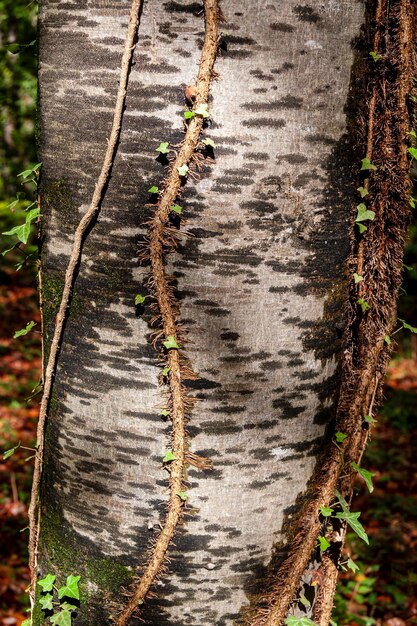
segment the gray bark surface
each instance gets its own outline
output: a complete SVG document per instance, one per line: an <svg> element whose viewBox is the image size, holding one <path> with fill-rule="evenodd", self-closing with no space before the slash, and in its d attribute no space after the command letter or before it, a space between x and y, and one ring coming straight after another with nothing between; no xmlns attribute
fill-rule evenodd
<svg viewBox="0 0 417 626"><path fill-rule="evenodd" d="M339 381L338 369L348 277L344 273L349 244L348 228L355 187L350 175L353 158L346 135L346 107L355 42L363 19L362 2L323 0L310 3L224 0L221 5L226 18L216 68L220 77L212 84L211 121L205 135L216 141L215 161L207 166L197 181L188 180L181 203L187 223L180 228L192 235L168 261L178 281L181 317L190 335L185 350L201 379L192 384L199 399L188 426L190 451L211 458L214 470L189 469L188 513L171 552L168 573L161 578L143 614L148 623L166 626L232 625L259 588L274 545L285 540L281 525L305 490L333 414ZM200 2L162 2L150 0L144 6L130 82L120 146L99 220L87 239L58 366L47 431L48 448L43 485L42 572L81 573L89 598L89 610L82 608L75 624L107 623L103 590L115 592L98 573L98 562L142 566L163 517L167 499L168 475L161 462L170 440L170 424L161 418L165 391L158 381L160 369L151 343L147 312L137 317L133 301L149 271L136 258L150 213L148 187L161 182L165 172L154 151L160 141L180 142L182 135L183 87L195 77L204 28ZM109 132L130 2L42 0L40 18L40 103L42 192L45 238L42 249L46 342L50 337L73 232L90 201Z"/></svg>

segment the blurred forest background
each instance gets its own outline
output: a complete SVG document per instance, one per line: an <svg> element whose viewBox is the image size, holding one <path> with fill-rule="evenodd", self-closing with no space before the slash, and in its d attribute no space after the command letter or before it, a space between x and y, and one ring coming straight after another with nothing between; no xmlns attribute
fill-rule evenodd
<svg viewBox="0 0 417 626"><path fill-rule="evenodd" d="M374 473L374 491L370 495L362 482L358 483L352 510L362 512L361 520L370 538L369 546L353 535L348 535L346 558L350 557L359 569L344 571L341 576L334 615L335 624L365 626L406 626L417 623L417 423L417 335L403 329L395 335L396 351L387 375L384 405L380 411L362 466ZM36 274L37 242L36 227L32 227L32 233L27 245L19 242L16 235L0 235L0 309L2 323L0 330L0 449L4 453L0 458L0 626L19 626L26 617L28 598L25 592L29 579L27 564L27 509L31 482L32 452L24 448L33 448L38 407L41 352ZM29 171L36 165L37 37L37 2L25 0L0 0L0 171L0 232L7 232L25 222L27 209L36 198L36 174ZM399 317L417 327L417 221L410 227L410 239L404 262L404 283L399 305ZM14 339L14 334L32 321L37 323L30 332ZM6 452L20 443L20 447L11 456Z"/></svg>

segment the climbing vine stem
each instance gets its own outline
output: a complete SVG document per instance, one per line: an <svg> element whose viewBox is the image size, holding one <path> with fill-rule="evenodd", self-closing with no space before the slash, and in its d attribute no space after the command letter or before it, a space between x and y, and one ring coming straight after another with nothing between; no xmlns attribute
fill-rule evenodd
<svg viewBox="0 0 417 626"><path fill-rule="evenodd" d="M83 246L88 229L92 225L100 210L105 191L110 175L120 134L130 68L134 50L143 0L132 0L130 15L121 65L119 83L111 130L106 149L103 162L90 205L80 221L76 229L71 253L66 271L62 296L55 322L55 327L50 347L49 357L44 371L43 388L43 393L37 430L37 449L36 453L30 504L28 513L29 519L29 564L31 576L30 594L32 609L34 605L36 587L40 507L39 500L44 450L46 418L51 395L59 350L62 341L67 313L71 301L72 293L77 271L81 258Z"/></svg>
<svg viewBox="0 0 417 626"><path fill-rule="evenodd" d="M218 43L218 26L220 12L217 0L204 0L205 22L205 34L198 74L193 92L193 115L189 114L185 136L170 167L153 216L148 225L147 243L141 258L150 262L151 269L148 285L154 300L155 322L160 326L154 341L156 347L160 341L168 383L168 397L169 416L172 426L172 448L173 458L169 465L170 479L170 493L166 517L160 533L153 546L143 573L135 584L127 605L116 619L117 626L126 626L133 615L143 603L151 587L161 573L168 550L182 516L186 495L184 491L185 464L197 460L186 451L186 417L193 400L187 394L183 382L187 378L194 377L179 349L184 339L183 332L177 321L178 311L169 278L165 270L165 256L167 252L175 250L179 231L170 224L170 214L193 164L204 120L207 116L209 90Z"/></svg>

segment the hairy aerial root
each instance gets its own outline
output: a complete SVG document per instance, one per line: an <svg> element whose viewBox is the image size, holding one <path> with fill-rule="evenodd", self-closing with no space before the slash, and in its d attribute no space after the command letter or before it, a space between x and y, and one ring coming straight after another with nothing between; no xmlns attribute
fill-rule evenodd
<svg viewBox="0 0 417 626"><path fill-rule="evenodd" d="M384 338L390 335L396 321L396 302L401 281L402 260L407 228L410 219L409 202L410 195L409 162L407 151L410 116L408 101L416 68L414 48L417 10L412 0L378 0L369 4L368 47L381 57L362 77L364 92L361 99L368 111L359 111L358 118L367 120L365 135L358 139L358 159L366 157L376 166L376 170L367 171L361 183L368 193L366 200L367 208L375 211L375 219L368 224L366 234L352 236L351 270L364 278L359 284L351 281L341 388L335 421L336 429L347 435L345 441L338 446L332 441L320 460L308 491L306 503L294 523L288 552L276 575L270 590L261 597L258 608L250 622L250 626L282 626L296 598L302 577L310 562L323 526L319 508L333 503L336 489L349 501L355 477L351 462L359 464L367 441L370 426L363 417L370 414L380 395L380 384L391 351ZM330 620L337 577L338 557L343 543L338 532L336 550L325 553L320 566L320 584L313 613L315 623L319 626L327 626ZM370 305L365 312L358 303L360 297ZM356 208L352 214L353 222L356 217Z"/></svg>
<svg viewBox="0 0 417 626"><path fill-rule="evenodd" d="M67 314L71 299L78 266L81 260L83 245L89 229L99 213L112 168L117 148L122 122L127 87L131 63L133 55L143 0L132 0L130 15L120 73L119 85L116 100L111 131L108 141L100 174L96 184L90 206L81 219L75 232L72 250L66 270L62 296L55 322L55 328L50 347L49 357L44 371L43 382L43 392L37 429L37 448L35 460L30 503L28 512L29 522L29 565L31 577L31 581L29 590L32 608L35 602L40 518L40 507L39 502L45 440L45 427L59 351L62 341Z"/></svg>
<svg viewBox="0 0 417 626"><path fill-rule="evenodd" d="M146 250L142 247L140 259L150 263L151 271L147 286L154 300L152 308L153 316L150 324L158 327L153 336L153 344L155 348L161 347L168 386L168 396L167 408L172 425L172 451L174 458L169 464L170 483L170 493L167 513L160 533L151 549L144 571L133 587L129 601L116 620L117 626L126 626L132 616L137 614L151 588L159 578L167 558L167 553L182 517L186 496L184 492L185 467L189 463L204 468L211 466L208 461L187 451L186 419L193 406L195 399L189 396L182 381L197 377L179 349L185 340L185 330L177 321L179 310L173 291L172 278L165 273L165 255L175 250L182 234L170 224L171 206L176 202L185 179L180 170L187 165L187 175L193 175L191 167L200 165L195 155L204 121L203 116L196 114L188 123L184 139L176 151L176 157L170 164L169 174L165 178L153 218L147 224ZM205 22L205 35L198 74L195 86L194 110L207 105L211 78L218 45L218 25L220 13L217 0L204 0Z"/></svg>

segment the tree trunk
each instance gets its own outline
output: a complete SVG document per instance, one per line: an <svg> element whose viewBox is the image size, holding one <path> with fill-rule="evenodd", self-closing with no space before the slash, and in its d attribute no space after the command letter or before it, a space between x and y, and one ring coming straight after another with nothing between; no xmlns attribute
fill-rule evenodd
<svg viewBox="0 0 417 626"><path fill-rule="evenodd" d="M285 525L298 508L320 452L332 430L339 390L342 337L346 322L349 242L357 184L356 175L363 154L355 154L347 129L355 108L349 93L357 39L365 18L363 2L325 0L272 2L222 0L224 21L215 68L219 75L211 85L210 120L203 134L216 142L215 157L184 187L182 230L190 235L168 261L188 338L183 350L200 378L189 385L198 399L188 424L188 449L213 461L213 470L189 467L186 515L169 552L169 566L154 587L155 596L147 599L141 614L147 623L162 626L224 626L244 622L245 611L264 588L272 550L286 541ZM120 586L128 586L135 568L140 572L164 518L168 496L168 473L161 461L170 444L170 422L160 414L166 402L158 353L152 345L149 309L135 310L135 294L142 294L149 269L136 260L155 201L147 189L162 184L165 163L154 151L162 141L178 144L183 136L184 87L196 77L204 30L201 2L148 0L142 12L119 147L99 219L87 236L58 364L48 418L42 492L40 573L55 572L60 584L68 574L80 574L82 597L75 625L106 625L123 605ZM43 319L47 353L74 231L90 202L109 135L130 4L129 0L60 2L42 0L40 10L40 106L42 178L41 192L44 235L42 250ZM35 623L43 622L38 609Z"/></svg>

